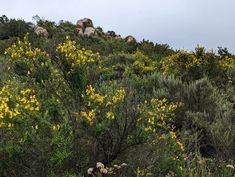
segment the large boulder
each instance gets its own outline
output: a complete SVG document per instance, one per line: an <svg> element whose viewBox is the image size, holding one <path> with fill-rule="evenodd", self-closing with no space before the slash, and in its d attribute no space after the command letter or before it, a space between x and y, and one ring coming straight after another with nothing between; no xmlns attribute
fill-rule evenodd
<svg viewBox="0 0 235 177"><path fill-rule="evenodd" d="M42 27L38 26L36 26L34 30L35 33L39 36L41 36L47 38L49 37L49 34L47 30Z"/></svg>
<svg viewBox="0 0 235 177"><path fill-rule="evenodd" d="M83 18L85 19L78 20L77 23L77 30L79 34L80 34L84 33L86 28L90 27L94 28L92 20L88 18Z"/></svg>
<svg viewBox="0 0 235 177"><path fill-rule="evenodd" d="M85 27L84 35L90 36L94 34L95 34L96 30L95 28L91 27L87 27L86 29Z"/></svg>
<svg viewBox="0 0 235 177"><path fill-rule="evenodd" d="M132 42L136 42L136 39L132 36L130 35L126 37L125 40L125 41L129 43Z"/></svg>
<svg viewBox="0 0 235 177"><path fill-rule="evenodd" d="M84 29L82 28L77 28L77 32L81 35L85 34L84 33Z"/></svg>

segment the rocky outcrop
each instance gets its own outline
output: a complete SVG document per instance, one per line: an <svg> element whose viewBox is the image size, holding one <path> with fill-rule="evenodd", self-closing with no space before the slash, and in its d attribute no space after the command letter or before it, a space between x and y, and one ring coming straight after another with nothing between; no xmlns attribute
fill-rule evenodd
<svg viewBox="0 0 235 177"><path fill-rule="evenodd" d="M136 42L136 39L132 36L130 35L126 37L125 40L125 41L129 43L132 42Z"/></svg>
<svg viewBox="0 0 235 177"><path fill-rule="evenodd" d="M47 30L42 27L38 26L36 26L34 30L35 33L39 36L41 36L47 38L49 37L49 34Z"/></svg>
<svg viewBox="0 0 235 177"><path fill-rule="evenodd" d="M92 20L88 18L83 18L85 19L78 20L77 23L77 32L82 35L87 35L89 36L95 33L95 30Z"/></svg>
<svg viewBox="0 0 235 177"><path fill-rule="evenodd" d="M81 19L77 21L77 26L78 28L82 28L85 29L87 27L94 27L93 24L92 20L88 18L83 18L85 19Z"/></svg>
<svg viewBox="0 0 235 177"><path fill-rule="evenodd" d="M95 28L92 20L88 18L84 18L77 21L76 26L77 24L77 32L81 35L91 36L93 35L104 36L111 39L122 40L124 40L129 43L130 42L136 42L136 39L132 36L130 35L125 38L122 38L121 35L117 34L113 31L111 31L103 32L102 28L100 27Z"/></svg>

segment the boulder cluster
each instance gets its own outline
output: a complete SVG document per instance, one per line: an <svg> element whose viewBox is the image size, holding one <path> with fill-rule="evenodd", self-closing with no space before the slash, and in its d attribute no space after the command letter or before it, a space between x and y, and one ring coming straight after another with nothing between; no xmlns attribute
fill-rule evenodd
<svg viewBox="0 0 235 177"><path fill-rule="evenodd" d="M85 35L90 36L94 34L95 34L96 30L94 27L92 20L88 18L83 18L85 19L78 20L76 26L77 24L77 32L82 35Z"/></svg>
<svg viewBox="0 0 235 177"><path fill-rule="evenodd" d="M121 35L117 34L113 31L109 31L105 33L103 32L102 28L99 27L95 28L91 19L87 18L83 18L83 19L78 20L76 24L78 34L88 36L97 35L101 34L109 38L112 38L118 40L124 40L129 43L130 42L136 42L136 39L132 36L130 35L124 38L121 37ZM44 28L39 26L35 26L34 28L34 32L39 36L41 36L47 38L48 38L49 34L47 30Z"/></svg>
<svg viewBox="0 0 235 177"><path fill-rule="evenodd" d="M121 37L121 35L117 34L113 31L109 31L105 33L104 34L102 28L99 27L95 28L91 19L87 18L85 18L77 21L76 26L77 24L77 32L82 35L86 35L89 36L93 35L102 34L106 36L106 37L113 38L119 40L123 39L124 40L127 42L136 42L136 39L132 36L130 35L124 38Z"/></svg>

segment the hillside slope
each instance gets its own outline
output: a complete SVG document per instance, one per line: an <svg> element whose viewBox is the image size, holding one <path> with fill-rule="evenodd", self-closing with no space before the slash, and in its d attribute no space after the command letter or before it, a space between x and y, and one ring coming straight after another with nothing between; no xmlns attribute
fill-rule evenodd
<svg viewBox="0 0 235 177"><path fill-rule="evenodd" d="M0 20L0 176L7 177L15 176L54 177L110 176L125 177L136 176L189 177L207 177L234 176L235 148L235 56L225 48L219 48L218 54L201 47L196 47L194 51L175 51L166 44L157 44L144 40L138 43L133 36L122 37L113 31L103 32L102 27L94 27L92 20L87 18L80 20L75 24L65 21L58 23L38 18L36 25L23 20L9 19L3 15Z"/></svg>

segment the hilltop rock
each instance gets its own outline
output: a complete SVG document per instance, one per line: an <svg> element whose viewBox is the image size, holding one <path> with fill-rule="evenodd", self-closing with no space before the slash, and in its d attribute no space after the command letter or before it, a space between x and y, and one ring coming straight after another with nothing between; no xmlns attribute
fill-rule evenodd
<svg viewBox="0 0 235 177"><path fill-rule="evenodd" d="M77 32L81 35L91 36L94 35L98 35L102 36L102 35L108 38L110 38L118 40L124 40L129 43L130 42L136 42L136 39L132 36L130 35L125 38L122 38L121 35L117 34L113 31L108 31L105 33L104 33L102 28L100 27L95 28L91 19L87 18L83 18L83 19L78 20L76 24L77 26Z"/></svg>
<svg viewBox="0 0 235 177"><path fill-rule="evenodd" d="M87 30L87 33L91 31L91 28L95 29L94 28L93 23L91 19L87 18L83 18L85 19L78 20L77 23L77 30L79 34L84 34L84 33L86 30L86 28L90 28Z"/></svg>
<svg viewBox="0 0 235 177"><path fill-rule="evenodd" d="M50 37L49 36L49 33L48 32L45 28L38 26L36 26L34 30L34 31L38 36L42 36L46 38Z"/></svg>
<svg viewBox="0 0 235 177"><path fill-rule="evenodd" d="M132 36L130 35L126 37L125 40L125 41L129 43L130 42L136 42L136 39Z"/></svg>

